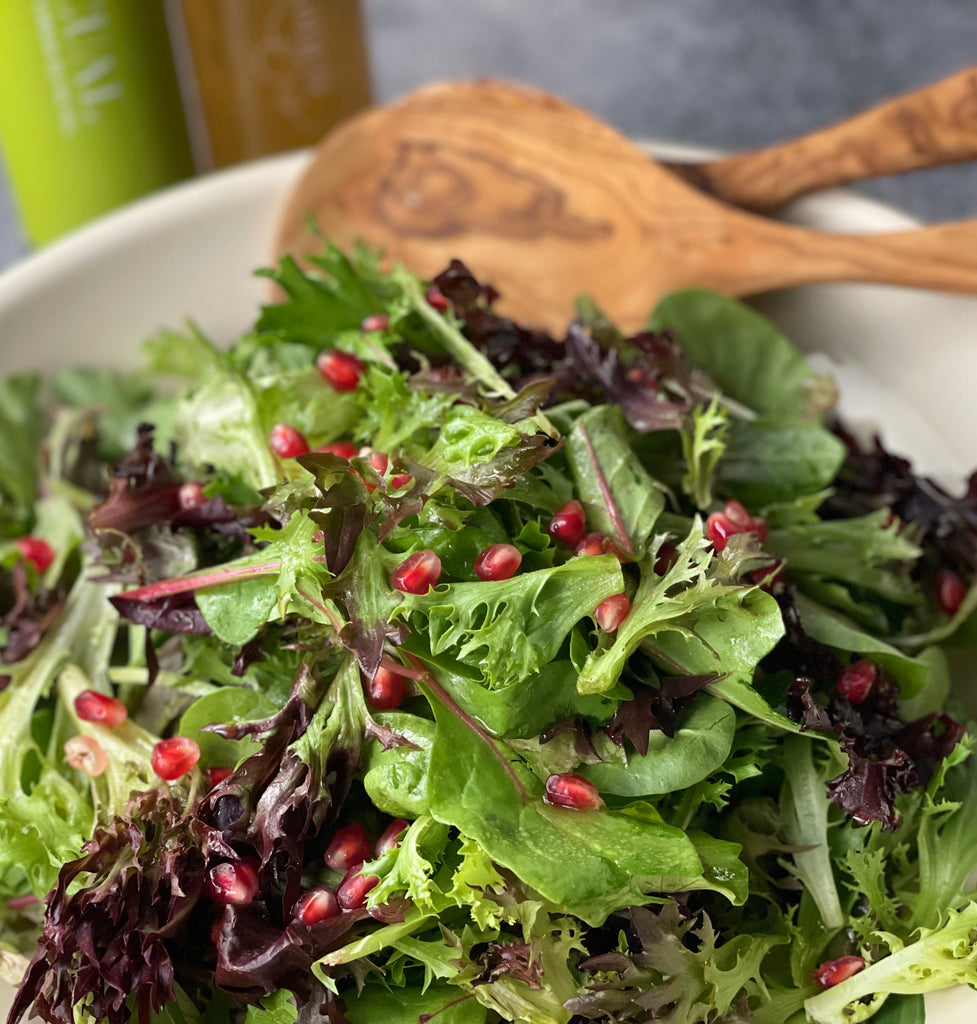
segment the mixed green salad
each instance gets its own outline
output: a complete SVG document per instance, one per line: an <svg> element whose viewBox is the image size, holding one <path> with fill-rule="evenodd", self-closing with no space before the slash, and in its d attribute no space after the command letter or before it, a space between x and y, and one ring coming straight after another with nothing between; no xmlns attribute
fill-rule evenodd
<svg viewBox="0 0 977 1024"><path fill-rule="evenodd" d="M23 979L8 1021L288 1024L625 1024L923 1022L923 992L977 981L977 771L966 698L973 693L977 554L977 478L957 497L833 419L834 388L757 312L714 293L690 290L662 298L642 332L626 338L585 298L562 339L497 316L494 293L456 261L431 283L328 246L308 272L287 259L272 273L284 300L264 308L252 333L221 351L192 328L148 341L144 369L131 374L86 370L8 378L0 394L0 958Z"/></svg>

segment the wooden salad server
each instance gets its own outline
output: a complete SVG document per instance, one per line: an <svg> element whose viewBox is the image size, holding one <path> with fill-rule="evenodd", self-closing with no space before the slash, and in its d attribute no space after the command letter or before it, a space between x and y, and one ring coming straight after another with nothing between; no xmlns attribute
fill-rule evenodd
<svg viewBox="0 0 977 1024"><path fill-rule="evenodd" d="M846 120L777 145L698 163L667 163L669 168L697 187L733 205L759 210L775 208L802 194L855 181L977 159L977 67L971 67L946 78L873 107Z"/></svg>
<svg viewBox="0 0 977 1024"><path fill-rule="evenodd" d="M739 297L817 281L873 281L959 292L977 292L977 220L868 236L833 235L777 222L723 204L685 183L603 122L545 92L495 81L435 84L392 104L356 115L327 135L286 200L273 244L276 253L305 257L320 249L323 240L308 229L310 221L343 248L362 241L423 276L434 276L455 256L502 294L497 306L501 313L556 331L566 326L576 297L587 292L625 331L640 327L658 295L692 285Z"/></svg>

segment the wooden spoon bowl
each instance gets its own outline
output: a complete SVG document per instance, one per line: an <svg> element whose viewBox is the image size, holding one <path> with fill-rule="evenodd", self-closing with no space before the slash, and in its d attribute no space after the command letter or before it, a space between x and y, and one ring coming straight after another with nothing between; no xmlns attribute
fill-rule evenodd
<svg viewBox="0 0 977 1024"><path fill-rule="evenodd" d="M307 224L313 219L323 234L345 248L361 240L425 277L435 275L457 256L481 279L501 291L500 312L559 331L570 316L575 296L587 291L624 330L637 329L659 295L680 287L700 285L740 297L796 284L833 280L875 280L960 291L977 291L977 221L872 237L828 235L772 221L723 205L680 180L607 125L549 94L497 81L429 86L392 105L356 115L326 137L286 203L274 243L276 254L310 255L322 246Z"/></svg>

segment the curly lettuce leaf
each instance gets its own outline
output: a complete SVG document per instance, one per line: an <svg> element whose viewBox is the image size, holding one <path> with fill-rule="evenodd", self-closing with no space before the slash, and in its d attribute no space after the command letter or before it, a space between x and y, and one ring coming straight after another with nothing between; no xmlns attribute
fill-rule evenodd
<svg viewBox="0 0 977 1024"><path fill-rule="evenodd" d="M628 658L639 646L674 668L693 675L721 673L729 683L749 684L758 661L771 649L784 631L779 609L772 597L753 587L723 583L708 573L711 550L698 519L677 551L674 563L662 576L654 573L655 550L640 563L641 579L629 611L609 646L599 646L588 658L577 680L581 693L607 692L616 684Z"/></svg>
<svg viewBox="0 0 977 1024"><path fill-rule="evenodd" d="M819 1024L852 1024L869 1019L884 1003L890 994L918 995L955 985L972 985L977 975L977 903L971 903L962 909L950 911L939 927L920 928L914 941L906 943L890 932L878 932L875 937L887 947L888 953L849 979L805 1001L804 1006L810 1020Z"/></svg>
<svg viewBox="0 0 977 1024"><path fill-rule="evenodd" d="M431 654L438 656L449 653L490 689L502 688L528 679L554 660L571 629L582 618L590 615L602 600L625 589L619 560L611 555L575 558L559 566L521 574L504 581L452 584L437 588L424 595L406 595L396 614L407 619L417 635L426 635Z"/></svg>

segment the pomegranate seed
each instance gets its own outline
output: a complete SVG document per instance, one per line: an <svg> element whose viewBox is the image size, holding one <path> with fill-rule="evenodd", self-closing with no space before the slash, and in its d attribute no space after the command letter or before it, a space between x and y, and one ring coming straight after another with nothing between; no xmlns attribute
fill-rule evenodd
<svg viewBox="0 0 977 1024"><path fill-rule="evenodd" d="M354 457L358 454L358 447L351 442L347 441L336 441L321 446L316 449L317 452L324 453L333 454L341 458L348 460Z"/></svg>
<svg viewBox="0 0 977 1024"><path fill-rule="evenodd" d="M335 894L332 890L326 887L321 887L309 891L303 894L296 903L293 912L293 919L304 925L312 926L334 917L342 912Z"/></svg>
<svg viewBox="0 0 977 1024"><path fill-rule="evenodd" d="M474 570L479 579L483 581L499 581L511 579L520 567L522 559L522 553L513 544L496 543L485 548L477 557L474 563Z"/></svg>
<svg viewBox="0 0 977 1024"><path fill-rule="evenodd" d="M449 307L449 302L447 298L436 285L432 284L426 291L425 298L429 305L440 312L445 312Z"/></svg>
<svg viewBox="0 0 977 1024"><path fill-rule="evenodd" d="M579 501L573 500L564 505L554 513L547 527L547 532L552 539L558 543L568 547L575 548L584 537L586 526L585 513Z"/></svg>
<svg viewBox="0 0 977 1024"><path fill-rule="evenodd" d="M94 738L82 735L70 738L64 745L64 751L66 760L70 767L81 770L91 777L96 777L100 775L106 770L108 762L107 756L99 743Z"/></svg>
<svg viewBox="0 0 977 1024"><path fill-rule="evenodd" d="M272 451L281 458L292 458L308 453L310 449L307 440L297 429L290 425L281 423L275 425L270 433L269 442Z"/></svg>
<svg viewBox="0 0 977 1024"><path fill-rule="evenodd" d="M128 715L126 707L121 700L87 688L74 698L74 707L77 717L82 721L100 724L109 728L114 728L120 725L127 719Z"/></svg>
<svg viewBox="0 0 977 1024"><path fill-rule="evenodd" d="M368 893L379 884L379 877L374 875L364 875L359 873L359 866L353 868L347 873L339 887L336 894L340 907L345 910L361 909L365 905Z"/></svg>
<svg viewBox="0 0 977 1024"><path fill-rule="evenodd" d="M406 593L422 595L427 593L438 581L442 568L440 559L434 551L422 549L407 557L394 571L391 577L391 583L394 588Z"/></svg>
<svg viewBox="0 0 977 1024"><path fill-rule="evenodd" d="M333 870L345 872L362 864L371 855L372 845L362 825L357 822L336 830L324 854L324 863Z"/></svg>
<svg viewBox="0 0 977 1024"><path fill-rule="evenodd" d="M225 766L216 766L204 769L202 773L211 788L221 783L233 774L233 769Z"/></svg>
<svg viewBox="0 0 977 1024"><path fill-rule="evenodd" d="M359 359L352 354L333 349L325 349L317 357L316 364L321 374L337 392L350 392L357 388L364 369L363 365Z"/></svg>
<svg viewBox="0 0 977 1024"><path fill-rule="evenodd" d="M619 593L608 598L601 602L594 611L594 618L599 628L605 632L615 632L630 612L630 599L626 593Z"/></svg>
<svg viewBox="0 0 977 1024"><path fill-rule="evenodd" d="M712 543L715 551L719 552L724 549L730 536L734 534L755 532L761 544L766 541L768 534L768 525L765 520L752 516L740 502L732 500L726 503L722 513L713 513L707 518L705 531L707 537Z"/></svg>
<svg viewBox="0 0 977 1024"><path fill-rule="evenodd" d="M409 825L408 821L400 817L390 822L378 839L375 846L375 856L379 857L388 852L400 846L400 838Z"/></svg>
<svg viewBox="0 0 977 1024"><path fill-rule="evenodd" d="M180 778L191 770L200 759L200 749L196 741L189 737L178 736L156 742L152 751L151 760L153 770L161 779L172 781Z"/></svg>
<svg viewBox="0 0 977 1024"><path fill-rule="evenodd" d="M587 780L581 776L573 773L559 773L548 776L545 786L545 801L553 805L575 810L596 810L602 806L603 802L596 788Z"/></svg>
<svg viewBox="0 0 977 1024"><path fill-rule="evenodd" d="M364 317L360 325L360 329L365 332L386 331L389 327L389 315L382 313L375 313Z"/></svg>
<svg viewBox="0 0 977 1024"><path fill-rule="evenodd" d="M707 518L705 528L706 537L710 540L716 552L720 552L726 547L729 537L738 532L733 523L722 513L712 513Z"/></svg>
<svg viewBox="0 0 977 1024"><path fill-rule="evenodd" d="M950 569L944 569L939 572L936 579L936 597L938 605L946 615L951 616L958 611L967 594L967 587L957 573Z"/></svg>
<svg viewBox="0 0 977 1024"><path fill-rule="evenodd" d="M607 553L607 543L608 539L603 534L596 532L591 532L586 534L583 538L576 546L574 552L577 555L582 555L595 556Z"/></svg>
<svg viewBox="0 0 977 1024"><path fill-rule="evenodd" d="M251 903L258 893L258 876L255 867L246 861L238 862L221 862L210 868L207 879L209 894L214 901L226 905L243 906Z"/></svg>
<svg viewBox="0 0 977 1024"><path fill-rule="evenodd" d="M400 473L391 478L390 485L390 489L395 491L405 487L413 480L412 475L405 473Z"/></svg>
<svg viewBox="0 0 977 1024"><path fill-rule="evenodd" d="M33 564L38 573L44 573L54 560L55 553L52 547L41 538L28 535L17 538L16 545L23 558Z"/></svg>
<svg viewBox="0 0 977 1024"><path fill-rule="evenodd" d="M868 699L875 685L878 671L877 666L868 659L860 659L843 670L836 680L836 689L838 693L854 704L862 704Z"/></svg>
<svg viewBox="0 0 977 1024"><path fill-rule="evenodd" d="M852 977L862 971L866 965L862 956L848 955L824 962L814 971L814 980L821 989L828 989Z"/></svg>
<svg viewBox="0 0 977 1024"><path fill-rule="evenodd" d="M724 514L729 521L737 528L736 532L748 532L754 528L754 523L753 519L747 510L739 501L733 500L727 502L724 508Z"/></svg>
<svg viewBox="0 0 977 1024"><path fill-rule="evenodd" d="M389 458L387 454L368 448L362 448L359 453L362 457L367 457L371 466L379 475L383 476L387 471L389 464Z"/></svg>
<svg viewBox="0 0 977 1024"><path fill-rule="evenodd" d="M371 707L377 710L391 710L400 706L405 696L405 686L403 677L385 666L380 665L372 678L366 682L365 689L367 700Z"/></svg>
<svg viewBox="0 0 977 1024"><path fill-rule="evenodd" d="M206 504L207 500L201 483L193 481L184 483L179 488L177 494L177 502L180 509L185 511L195 509L201 507Z"/></svg>
<svg viewBox="0 0 977 1024"><path fill-rule="evenodd" d="M630 557L624 554L612 538L596 532L586 534L580 542L575 546L574 553L578 555L594 556L606 554L612 554L622 562L631 561Z"/></svg>

